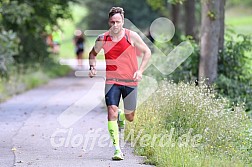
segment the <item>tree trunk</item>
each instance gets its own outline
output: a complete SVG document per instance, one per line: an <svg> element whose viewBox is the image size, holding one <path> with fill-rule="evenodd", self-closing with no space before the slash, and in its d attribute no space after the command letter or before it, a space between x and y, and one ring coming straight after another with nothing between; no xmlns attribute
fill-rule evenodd
<svg viewBox="0 0 252 167"><path fill-rule="evenodd" d="M180 8L179 4L172 4L171 15L172 17L172 21L176 29L177 27L178 29L178 25L179 13L179 6Z"/></svg>
<svg viewBox="0 0 252 167"><path fill-rule="evenodd" d="M227 0L221 0L220 9L219 8L220 12L220 29L219 44L219 52L222 52L224 48L224 42L225 26L225 22L224 24L225 18L225 1Z"/></svg>
<svg viewBox="0 0 252 167"><path fill-rule="evenodd" d="M185 3L184 8L185 6L185 34L188 35L193 36L191 37L195 38L195 34L194 27L196 26L195 23L195 0L186 0Z"/></svg>
<svg viewBox="0 0 252 167"><path fill-rule="evenodd" d="M217 71L218 55L219 43L221 28L220 14L221 4L223 5L222 0L202 0L202 10L201 31L200 53L199 74L199 80L201 80L207 78L208 80L207 84L212 84L217 77Z"/></svg>

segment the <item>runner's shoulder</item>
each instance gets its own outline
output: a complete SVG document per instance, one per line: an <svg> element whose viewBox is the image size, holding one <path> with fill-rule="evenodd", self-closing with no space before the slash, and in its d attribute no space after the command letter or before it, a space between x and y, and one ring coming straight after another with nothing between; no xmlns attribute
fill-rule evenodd
<svg viewBox="0 0 252 167"><path fill-rule="evenodd" d="M133 46L135 45L133 44L137 41L138 41L139 38L141 38L139 34L137 32L130 30L129 31L130 40Z"/></svg>
<svg viewBox="0 0 252 167"><path fill-rule="evenodd" d="M96 40L97 41L104 41L104 36L108 33L106 32L104 33L103 33L99 35L98 36Z"/></svg>
<svg viewBox="0 0 252 167"><path fill-rule="evenodd" d="M103 41L104 37L104 34L100 34L97 38L96 41Z"/></svg>
<svg viewBox="0 0 252 167"><path fill-rule="evenodd" d="M135 31L129 30L130 34L130 36L134 38L135 37L140 35L136 32Z"/></svg>

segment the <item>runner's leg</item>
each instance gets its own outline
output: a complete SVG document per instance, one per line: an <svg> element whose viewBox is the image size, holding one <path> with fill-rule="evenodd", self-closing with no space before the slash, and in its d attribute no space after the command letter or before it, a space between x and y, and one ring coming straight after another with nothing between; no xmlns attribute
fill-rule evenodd
<svg viewBox="0 0 252 167"><path fill-rule="evenodd" d="M113 157L111 158L114 160L122 160L123 158L123 156L121 152L119 141L119 132L117 120L118 114L118 108L121 95L121 92L119 86L115 85L106 85L105 88L105 96L108 113L108 130L110 134L111 139L115 148L115 152Z"/></svg>
<svg viewBox="0 0 252 167"><path fill-rule="evenodd" d="M125 118L130 122L132 122L134 119L135 112L137 101L137 87L133 87L133 86L131 87L125 86L124 91L122 93L124 104L124 108Z"/></svg>

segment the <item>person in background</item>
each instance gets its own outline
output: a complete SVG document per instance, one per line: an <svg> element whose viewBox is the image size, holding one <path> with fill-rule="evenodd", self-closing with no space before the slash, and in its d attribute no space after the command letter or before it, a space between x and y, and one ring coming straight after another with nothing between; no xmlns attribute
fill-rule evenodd
<svg viewBox="0 0 252 167"><path fill-rule="evenodd" d="M74 33L74 37L73 41L75 46L75 52L77 59L79 69L80 68L82 68L83 64L82 62L84 49L84 45L85 39L82 31L78 29L77 30L76 29Z"/></svg>
<svg viewBox="0 0 252 167"><path fill-rule="evenodd" d="M54 30L52 33L53 48L53 53L55 54L59 54L60 50L60 46L62 38L62 32L61 31L56 29L55 27Z"/></svg>
<svg viewBox="0 0 252 167"><path fill-rule="evenodd" d="M49 48L52 49L53 49L53 43L52 34L47 34L46 37L46 42L47 46L51 47Z"/></svg>

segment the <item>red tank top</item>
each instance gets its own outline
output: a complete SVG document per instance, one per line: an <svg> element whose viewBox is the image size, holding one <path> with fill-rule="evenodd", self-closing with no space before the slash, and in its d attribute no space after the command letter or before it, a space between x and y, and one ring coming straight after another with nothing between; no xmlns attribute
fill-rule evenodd
<svg viewBox="0 0 252 167"><path fill-rule="evenodd" d="M106 84L114 84L130 86L137 86L137 82L133 82L133 77L134 73L138 70L138 66L136 50L135 47L132 46L130 42L130 30L126 29L125 30L125 34L123 38L118 42L113 42L110 36L109 37L109 32L104 33L104 42L103 47L105 55L106 65Z"/></svg>

